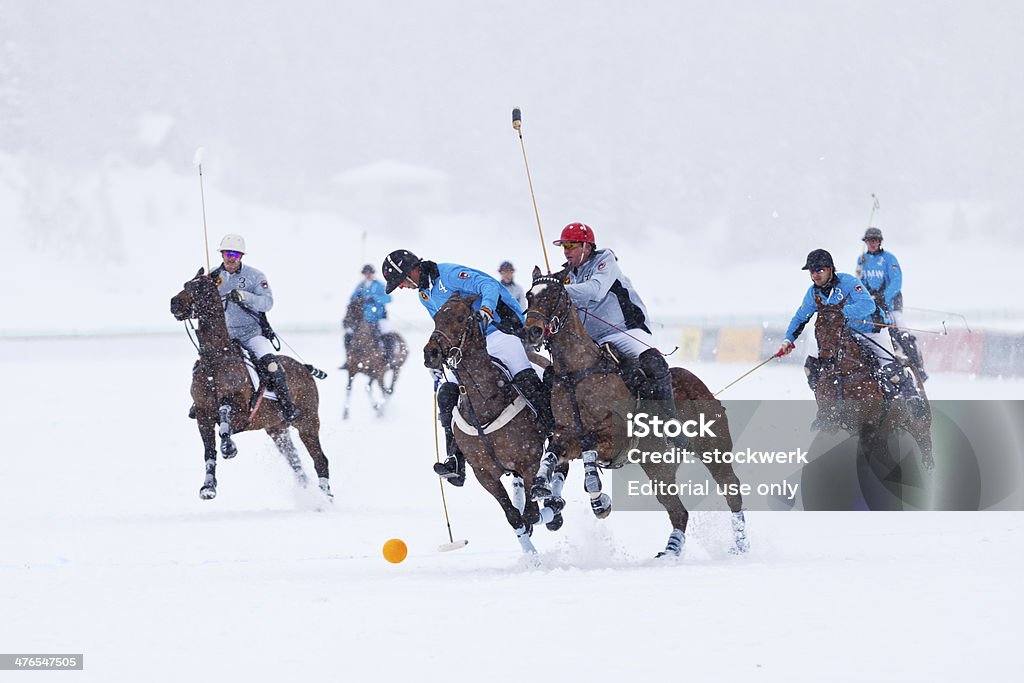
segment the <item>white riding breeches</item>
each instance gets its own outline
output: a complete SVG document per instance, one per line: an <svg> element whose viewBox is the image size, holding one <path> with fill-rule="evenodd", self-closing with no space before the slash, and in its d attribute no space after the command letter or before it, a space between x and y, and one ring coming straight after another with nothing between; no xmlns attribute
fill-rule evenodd
<svg viewBox="0 0 1024 683"><path fill-rule="evenodd" d="M276 354L276 351L268 339L260 335L257 335L246 340L240 340L243 345L254 354L257 359L261 359L268 354Z"/></svg>
<svg viewBox="0 0 1024 683"><path fill-rule="evenodd" d="M513 377L521 371L527 369L532 369L533 367L527 355L526 350L520 338L503 332L497 329L488 334L486 340L487 354L500 360L507 368Z"/></svg>
<svg viewBox="0 0 1024 683"><path fill-rule="evenodd" d="M600 345L609 344L619 352L630 357L635 358L648 349L655 348L653 337L650 333L640 329L631 329L627 331L614 331L604 336L599 340L594 340Z"/></svg>

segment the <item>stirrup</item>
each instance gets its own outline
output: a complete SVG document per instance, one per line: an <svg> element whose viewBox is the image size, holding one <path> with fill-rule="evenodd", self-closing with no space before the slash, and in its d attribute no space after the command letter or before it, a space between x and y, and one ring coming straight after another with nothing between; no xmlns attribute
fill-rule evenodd
<svg viewBox="0 0 1024 683"><path fill-rule="evenodd" d="M433 464L433 471L440 477L446 480L454 486L461 487L465 481L465 475L464 462L454 455L449 455L444 462Z"/></svg>

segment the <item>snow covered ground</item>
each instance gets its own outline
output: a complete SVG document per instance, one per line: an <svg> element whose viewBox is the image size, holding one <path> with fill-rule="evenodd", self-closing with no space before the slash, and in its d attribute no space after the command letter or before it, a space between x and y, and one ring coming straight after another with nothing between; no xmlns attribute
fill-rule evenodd
<svg viewBox="0 0 1024 683"><path fill-rule="evenodd" d="M201 444L186 413L193 349L183 335L154 337L0 342L0 370L13 409L3 412L4 457L0 462L0 649L7 652L81 652L86 656L81 681L277 680L283 678L422 680L510 680L525 677L625 679L666 676L731 680L973 680L1005 676L1011 671L1022 592L1011 589L1024 567L1021 513L748 513L752 552L745 559L728 556L728 518L710 512L693 516L684 560L666 567L650 561L670 531L662 513L621 512L600 523L589 512L577 469L569 475L566 523L561 533L535 532L542 568L527 567L498 507L474 481L446 492L454 535L471 540L463 550L441 555L436 546L448 540L435 476L430 381L413 356L385 417L377 418L357 399L350 422L340 421L344 382L337 371L321 383L324 450L331 459L335 503L325 506L316 493L295 489L290 471L263 433L238 436L239 457L219 464L220 495L211 502L197 498L203 472ZM732 398L807 397L799 367L768 367L729 390ZM928 384L933 398L1019 398L1024 383L939 375ZM332 371L340 354L335 334L289 334L286 339L306 360ZM704 364L691 367L716 389L749 368ZM404 563L390 566L380 555L381 544L390 537L404 538L411 552Z"/></svg>

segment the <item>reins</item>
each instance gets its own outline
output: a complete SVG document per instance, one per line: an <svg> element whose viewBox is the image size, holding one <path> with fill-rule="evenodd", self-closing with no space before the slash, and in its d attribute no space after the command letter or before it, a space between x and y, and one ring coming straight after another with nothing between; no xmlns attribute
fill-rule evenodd
<svg viewBox="0 0 1024 683"><path fill-rule="evenodd" d="M500 395L500 386L495 393L485 396L482 386L468 369L463 366L462 371L458 369L464 358L462 347L469 338L470 333L476 325L476 321L471 316L465 330L457 344L448 334L441 330L435 329L431 336L436 335L444 340L450 345L448 353L444 358L443 363L450 370L457 380L460 395L464 396L470 425L476 429L492 462L505 474L512 474L516 471L505 466L496 454L493 443L484 430L485 426L478 417L467 387L467 383L462 380L463 376L467 377L475 392L485 401Z"/></svg>

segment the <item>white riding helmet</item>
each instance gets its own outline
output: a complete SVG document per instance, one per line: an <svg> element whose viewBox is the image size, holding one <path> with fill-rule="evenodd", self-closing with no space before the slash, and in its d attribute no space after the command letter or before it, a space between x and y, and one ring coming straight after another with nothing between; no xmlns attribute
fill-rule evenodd
<svg viewBox="0 0 1024 683"><path fill-rule="evenodd" d="M246 250L245 242L243 237L237 234L227 234L222 239L219 247L219 251L237 251L244 254Z"/></svg>

